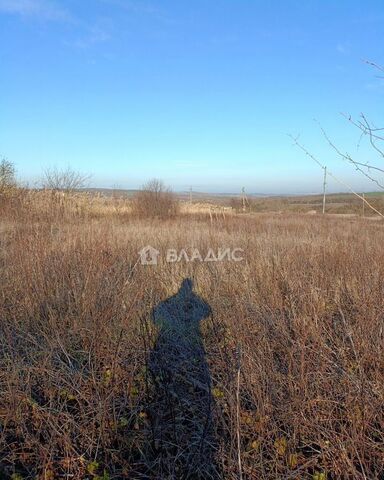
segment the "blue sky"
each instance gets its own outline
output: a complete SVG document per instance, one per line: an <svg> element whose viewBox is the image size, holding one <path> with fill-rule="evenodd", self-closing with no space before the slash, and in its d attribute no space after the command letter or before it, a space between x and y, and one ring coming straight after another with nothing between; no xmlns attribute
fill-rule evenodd
<svg viewBox="0 0 384 480"><path fill-rule="evenodd" d="M340 115L342 111L357 117L362 111L376 124L383 125L384 80L377 77L380 73L364 63L364 58L384 64L384 5L381 0L295 1L205 0L0 0L0 154L16 163L20 180L35 184L44 168L69 166L92 175L92 186L136 188L152 177L161 178L178 191L192 187L200 191L236 192L244 185L249 192L278 193L305 193L321 191L322 171L295 147L287 134L300 135L300 140L336 175L359 190L373 190L373 186L337 157L324 140L315 119L321 124L340 147L363 161L379 164L381 160L363 144L357 152L358 132ZM336 182L330 181L329 190L343 190Z"/></svg>

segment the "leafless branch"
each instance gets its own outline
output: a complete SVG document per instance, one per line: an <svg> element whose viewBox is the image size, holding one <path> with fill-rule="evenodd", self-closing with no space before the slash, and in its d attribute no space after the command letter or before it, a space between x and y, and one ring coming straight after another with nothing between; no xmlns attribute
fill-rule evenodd
<svg viewBox="0 0 384 480"><path fill-rule="evenodd" d="M375 183L378 187L384 190L384 185L380 183L377 179L373 177L360 167L366 167L368 170L373 169L384 173L384 171L378 167L372 167L368 164L364 164L355 160L351 157L349 153L343 153L334 143L330 138L321 125L319 125L323 135L326 140L333 150L342 158L352 164L355 168L355 170L363 174L367 178L371 181Z"/></svg>
<svg viewBox="0 0 384 480"><path fill-rule="evenodd" d="M0 161L0 190L3 190L5 188L12 187L16 184L15 175L15 169L14 164L10 161L4 158Z"/></svg>
<svg viewBox="0 0 384 480"><path fill-rule="evenodd" d="M321 164L321 162L312 154L298 141L299 137L295 137L292 135L288 135L293 141L295 146L296 146L302 150L305 154L315 162L323 169L325 169L325 166Z"/></svg>
<svg viewBox="0 0 384 480"><path fill-rule="evenodd" d="M56 167L53 168L49 168L44 171L42 182L43 187L50 190L63 191L68 192L83 188L84 188L91 177L90 175L84 174L74 170L70 166L65 169L59 169Z"/></svg>
<svg viewBox="0 0 384 480"><path fill-rule="evenodd" d="M333 175L328 169L327 174L337 182L348 189L349 191L360 199L370 208L382 218L384 219L384 215L374 207L366 199L366 198L359 194L355 191L347 184ZM298 141L298 137L290 135L288 136L294 141L294 145L299 148L310 158L316 163L323 169L325 169L325 166L311 153L307 149L307 148Z"/></svg>
<svg viewBox="0 0 384 480"><path fill-rule="evenodd" d="M379 70L384 72L384 67L374 62L367 60L365 60L365 63Z"/></svg>

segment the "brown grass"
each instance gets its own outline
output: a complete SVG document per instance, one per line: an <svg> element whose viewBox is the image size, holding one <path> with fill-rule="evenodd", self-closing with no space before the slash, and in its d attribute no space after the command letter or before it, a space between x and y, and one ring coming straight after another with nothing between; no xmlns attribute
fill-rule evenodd
<svg viewBox="0 0 384 480"><path fill-rule="evenodd" d="M238 479L241 473L244 479L325 479L382 479L384 474L384 368L383 344L384 278L383 222L291 215L206 217L189 215L166 221L133 218L126 211L93 212L92 199L79 199L80 211L70 202L41 202L41 194L21 194L1 204L0 249L0 479L45 479L68 478L87 479L160 478L147 470L152 418L147 412L153 390L145 363L158 335L151 319L153 307L176 292L184 278L194 278L196 292L209 303L213 313L201 328L212 382L213 424L218 445L215 462L221 478ZM138 261L138 251L148 243L160 250L197 247L204 253L208 248L237 247L245 249L244 262L178 263L144 267ZM180 474L168 478L204 478L204 465L200 473Z"/></svg>
<svg viewBox="0 0 384 480"><path fill-rule="evenodd" d="M253 212L305 213L310 212L320 214L322 213L322 207L323 199L322 195L303 195L305 196L283 197L270 197L260 198L248 197L247 210ZM352 194L328 194L326 198L326 213L331 214L346 214L371 217L378 215L373 211L366 205L363 209L363 201ZM374 208L383 213L384 211L384 197L382 193L366 194L366 199ZM242 212L242 202L240 197L230 199L230 204L235 211Z"/></svg>

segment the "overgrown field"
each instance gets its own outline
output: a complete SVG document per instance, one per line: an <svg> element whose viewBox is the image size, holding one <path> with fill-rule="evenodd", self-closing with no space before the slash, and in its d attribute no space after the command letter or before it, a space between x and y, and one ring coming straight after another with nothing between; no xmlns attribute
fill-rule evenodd
<svg viewBox="0 0 384 480"><path fill-rule="evenodd" d="M3 209L0 230L0 479L9 479L169 479L343 479L384 479L384 224L380 221L293 215L204 217L187 215L164 221L129 217L129 213L109 212L92 215L39 212L32 199L28 205L17 203ZM180 450L185 441L162 450L154 441L153 380L148 371L148 362L157 340L158 329L151 316L158 303L177 293L184 278L193 279L195 292L210 307L211 313L200 325L210 377L212 457L189 472ZM156 266L141 266L138 251L150 244L163 254L168 248L205 251L223 248L243 248L244 261L160 263ZM187 397L195 395L192 384Z"/></svg>

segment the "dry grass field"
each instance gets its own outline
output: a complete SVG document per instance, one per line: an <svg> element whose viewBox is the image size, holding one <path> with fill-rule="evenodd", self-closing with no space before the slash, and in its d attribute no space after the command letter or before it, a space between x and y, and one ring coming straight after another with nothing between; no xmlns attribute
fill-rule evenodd
<svg viewBox="0 0 384 480"><path fill-rule="evenodd" d="M67 201L45 193L29 193L3 200L0 207L0 474L1 480L107 479L284 479L309 480L354 479L379 480L384 478L384 224L358 218L340 218L292 214L234 215L182 214L168 221L133 217L124 201L108 204L90 196ZM204 359L191 355L187 363L171 357L165 343L168 372L176 361L178 378L166 379L152 371L154 352L159 352L159 325L153 321L153 312L165 300L177 294L184 279L193 279L195 295L209 307L195 332L204 347ZM138 251L150 244L162 253L169 249L197 249L243 248L244 261L166 263L163 256L157 266L140 265ZM205 427L195 397L203 392L210 409ZM205 389L196 381L188 382L194 369L210 376ZM197 452L201 461L191 462L191 452ZM159 392L171 400L166 408ZM156 428L165 434L161 441L155 435ZM163 409L170 407L171 413L165 417ZM183 336L182 343L196 341ZM176 390L183 388L185 399Z"/></svg>

